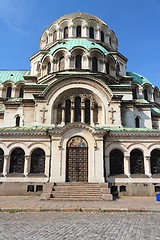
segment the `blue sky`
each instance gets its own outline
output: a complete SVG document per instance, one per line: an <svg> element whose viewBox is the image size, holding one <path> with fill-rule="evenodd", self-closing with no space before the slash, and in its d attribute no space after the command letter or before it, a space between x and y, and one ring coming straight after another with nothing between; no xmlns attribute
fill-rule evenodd
<svg viewBox="0 0 160 240"><path fill-rule="evenodd" d="M100 18L115 32L119 42L119 52L123 55L128 58L127 71L132 71L141 74L149 79L152 83L160 88L160 0L44 0L0 0L0 69L21 70L19 69L30 70L30 63L29 58L39 50L39 42L42 32L53 22L60 17L66 14L78 11L80 11L92 14Z"/></svg>

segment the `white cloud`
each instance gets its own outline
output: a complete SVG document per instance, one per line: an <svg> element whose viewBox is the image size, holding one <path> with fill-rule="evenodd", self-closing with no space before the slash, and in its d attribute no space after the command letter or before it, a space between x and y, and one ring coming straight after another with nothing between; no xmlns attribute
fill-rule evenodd
<svg viewBox="0 0 160 240"><path fill-rule="evenodd" d="M23 26L28 19L32 11L32 0L0 0L0 19L1 19L14 31L21 33L25 33L25 30L23 30Z"/></svg>

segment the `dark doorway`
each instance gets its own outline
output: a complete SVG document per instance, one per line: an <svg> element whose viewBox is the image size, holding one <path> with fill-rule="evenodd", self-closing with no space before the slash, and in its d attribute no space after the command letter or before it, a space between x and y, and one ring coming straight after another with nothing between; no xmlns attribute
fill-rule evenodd
<svg viewBox="0 0 160 240"><path fill-rule="evenodd" d="M83 138L79 137L74 137L68 142L67 149L66 171L66 181L69 182L87 182L88 180L88 149L86 141Z"/></svg>

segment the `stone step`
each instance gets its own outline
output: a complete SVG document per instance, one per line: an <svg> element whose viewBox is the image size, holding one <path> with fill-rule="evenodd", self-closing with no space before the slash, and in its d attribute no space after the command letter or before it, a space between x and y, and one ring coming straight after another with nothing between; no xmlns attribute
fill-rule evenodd
<svg viewBox="0 0 160 240"><path fill-rule="evenodd" d="M97 201L108 200L112 200L112 195L110 194L110 190L108 187L108 183L94 183L74 182L62 182L64 183L57 182L59 183L46 184L42 195L42 199L49 199L60 201L65 201L69 200L74 201Z"/></svg>

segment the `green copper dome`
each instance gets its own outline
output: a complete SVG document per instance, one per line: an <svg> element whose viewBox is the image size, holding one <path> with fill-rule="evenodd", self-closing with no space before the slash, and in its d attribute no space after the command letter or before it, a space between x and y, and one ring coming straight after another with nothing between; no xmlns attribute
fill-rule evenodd
<svg viewBox="0 0 160 240"><path fill-rule="evenodd" d="M0 70L0 83L5 83L3 82L10 81L16 83L20 81L24 81L23 75L24 76L30 75L29 74L30 71L24 70Z"/></svg>
<svg viewBox="0 0 160 240"><path fill-rule="evenodd" d="M82 47L89 51L92 49L97 49L101 51L104 55L108 55L109 53L106 49L99 44L96 43L85 39L72 39L70 40L64 40L62 43L58 44L52 48L51 48L49 53L52 54L53 54L56 50L65 48L66 49L69 51L71 50L75 47Z"/></svg>
<svg viewBox="0 0 160 240"><path fill-rule="evenodd" d="M133 77L133 83L137 83L141 85L148 84L150 84L152 87L153 85L148 79L141 75L133 72L127 72L127 76L129 76Z"/></svg>

